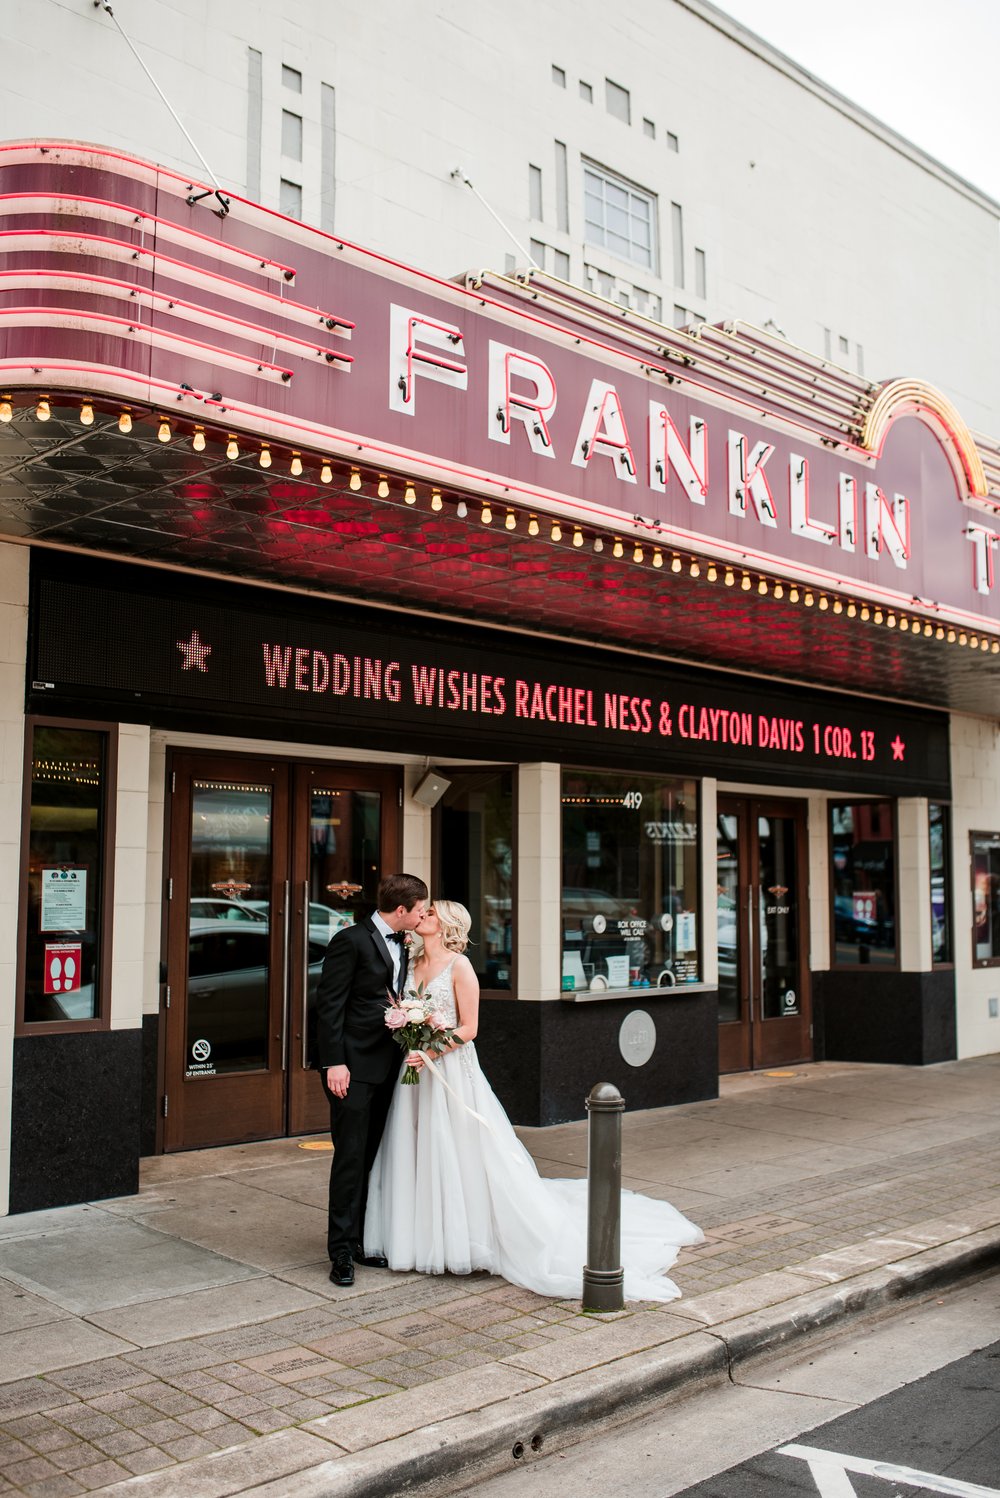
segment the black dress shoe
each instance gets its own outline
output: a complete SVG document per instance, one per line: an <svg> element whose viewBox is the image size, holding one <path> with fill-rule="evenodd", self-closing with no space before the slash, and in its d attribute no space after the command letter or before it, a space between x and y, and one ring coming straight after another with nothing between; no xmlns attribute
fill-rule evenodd
<svg viewBox="0 0 1000 1498"><path fill-rule="evenodd" d="M350 1256L346 1254L338 1254L332 1262L329 1278L332 1283L345 1287L353 1285L355 1278L354 1265Z"/></svg>
<svg viewBox="0 0 1000 1498"><path fill-rule="evenodd" d="M375 1254L365 1255L360 1248L355 1250L353 1255L354 1263L366 1267L385 1269L389 1267L388 1260L383 1254Z"/></svg>

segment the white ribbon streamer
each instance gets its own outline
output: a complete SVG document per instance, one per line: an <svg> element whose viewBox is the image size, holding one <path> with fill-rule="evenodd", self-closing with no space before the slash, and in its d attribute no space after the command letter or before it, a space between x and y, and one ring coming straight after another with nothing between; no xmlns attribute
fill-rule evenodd
<svg viewBox="0 0 1000 1498"><path fill-rule="evenodd" d="M446 1080L443 1074L443 1069L439 1070L426 1050L417 1052L423 1059L431 1075L455 1100L464 1111L479 1122L499 1147L513 1159L524 1165L524 1157L512 1151L497 1134L487 1119L467 1104Z"/></svg>

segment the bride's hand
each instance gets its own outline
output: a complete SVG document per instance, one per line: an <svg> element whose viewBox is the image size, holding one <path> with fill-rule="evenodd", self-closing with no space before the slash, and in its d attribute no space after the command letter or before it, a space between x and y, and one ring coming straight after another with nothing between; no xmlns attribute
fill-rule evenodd
<svg viewBox="0 0 1000 1498"><path fill-rule="evenodd" d="M414 1051L407 1054L406 1059L406 1065L414 1067L418 1071L424 1068L424 1056L419 1052Z"/></svg>

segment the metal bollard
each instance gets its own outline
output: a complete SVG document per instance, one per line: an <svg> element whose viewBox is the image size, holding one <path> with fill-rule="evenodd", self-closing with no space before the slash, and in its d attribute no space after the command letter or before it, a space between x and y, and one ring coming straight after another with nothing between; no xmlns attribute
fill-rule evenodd
<svg viewBox="0 0 1000 1498"><path fill-rule="evenodd" d="M588 1205L587 1262L583 1268L583 1309L598 1311L622 1310L624 1272L621 1263L621 1116L625 1106L624 1100L614 1084L600 1083L593 1087L586 1101L589 1118L588 1149Z"/></svg>

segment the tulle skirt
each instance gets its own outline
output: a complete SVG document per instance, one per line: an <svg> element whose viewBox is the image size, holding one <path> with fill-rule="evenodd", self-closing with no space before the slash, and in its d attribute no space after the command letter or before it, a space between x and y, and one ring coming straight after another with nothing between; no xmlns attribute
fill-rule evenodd
<svg viewBox="0 0 1000 1498"><path fill-rule="evenodd" d="M483 1269L545 1296L579 1299L586 1253L587 1181L541 1178L481 1070L473 1043L436 1061L437 1076L424 1069L418 1086L398 1086L370 1179L365 1232L365 1251L384 1253L392 1269L461 1274ZM623 1192L621 1241L626 1299L669 1301L681 1293L666 1274L681 1247L703 1241L703 1232L669 1204L631 1192Z"/></svg>

